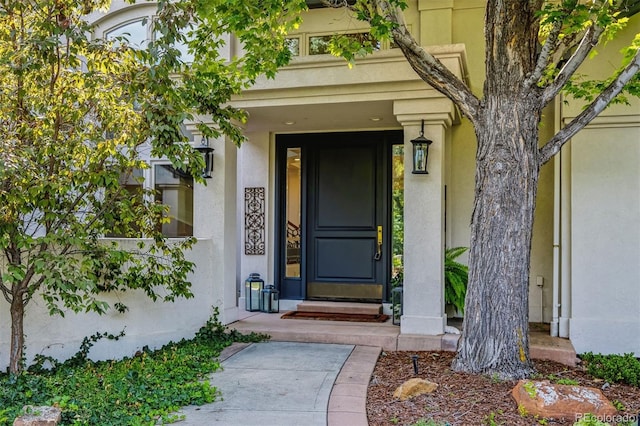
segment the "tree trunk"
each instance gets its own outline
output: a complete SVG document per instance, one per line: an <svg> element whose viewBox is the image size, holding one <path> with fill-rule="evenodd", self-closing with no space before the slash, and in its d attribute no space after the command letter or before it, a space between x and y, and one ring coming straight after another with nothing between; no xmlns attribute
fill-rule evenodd
<svg viewBox="0 0 640 426"><path fill-rule="evenodd" d="M13 374L19 374L22 370L23 353L24 343L24 303L22 294L18 293L13 295L13 296L10 308L11 318L11 335L10 358L9 371Z"/></svg>
<svg viewBox="0 0 640 426"><path fill-rule="evenodd" d="M534 372L529 355L528 328L528 289L531 240L539 170L537 142L540 116L534 104L527 101L526 97L511 99L504 97L493 97L486 102L476 126L478 145L474 210L471 225L471 241L469 255L469 283L466 297L463 330L453 365L454 370L495 375L503 379L523 378Z"/></svg>

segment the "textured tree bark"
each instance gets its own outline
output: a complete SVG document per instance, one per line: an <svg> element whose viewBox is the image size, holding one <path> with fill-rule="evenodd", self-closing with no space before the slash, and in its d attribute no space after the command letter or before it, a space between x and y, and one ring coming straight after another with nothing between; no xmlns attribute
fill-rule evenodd
<svg viewBox="0 0 640 426"><path fill-rule="evenodd" d="M483 122L476 130L479 146L476 168L475 204L472 218L469 263L470 274L466 299L463 331L453 368L458 371L496 375L505 379L526 377L534 371L529 356L528 331L528 288L531 240L539 170L537 158L537 129L539 117L526 102L514 101L487 105L482 118Z"/></svg>
<svg viewBox="0 0 640 426"><path fill-rule="evenodd" d="M495 375L504 379L523 378L534 371L529 355L528 330L528 288L531 241L539 171L538 148L538 127L541 119L539 93L523 83L536 67L537 26L533 21L535 14L529 8L538 8L540 2L518 2L499 0L489 0L485 19L486 55L486 76L483 101L474 122L478 143L474 208L471 225L471 238L469 256L469 281L465 305L465 320L456 358L453 363L454 370Z"/></svg>
<svg viewBox="0 0 640 426"><path fill-rule="evenodd" d="M9 368L10 373L14 374L18 374L22 369L21 363L23 359L24 337L24 304L22 294L14 294L10 305L11 323L10 361Z"/></svg>

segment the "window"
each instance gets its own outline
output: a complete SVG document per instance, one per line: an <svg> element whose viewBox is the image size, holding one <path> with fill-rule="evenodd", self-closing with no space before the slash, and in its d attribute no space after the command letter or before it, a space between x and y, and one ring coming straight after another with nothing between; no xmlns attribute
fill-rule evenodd
<svg viewBox="0 0 640 426"><path fill-rule="evenodd" d="M126 42L130 46L137 49L146 49L150 40L158 38L159 34L155 32L151 37L147 22L151 22L150 17L144 17L124 24L106 32L104 36L106 40L114 40L117 46L122 42ZM177 42L173 45L180 53L180 57L183 62L188 63L193 62L194 58L193 54L189 53L187 42ZM187 40L191 36L187 34Z"/></svg>
<svg viewBox="0 0 640 426"><path fill-rule="evenodd" d="M168 237L184 237L193 235L193 177L175 168L169 164L155 164L153 168L154 179L155 201L169 206L169 217L170 221L161 225L161 229L163 234Z"/></svg>
<svg viewBox="0 0 640 426"><path fill-rule="evenodd" d="M114 40L116 44L120 44L121 41L126 41L126 43L132 47L139 49L143 49L147 47L148 39L148 31L145 19L139 19L120 26L105 33L105 38L108 40Z"/></svg>
<svg viewBox="0 0 640 426"><path fill-rule="evenodd" d="M122 174L120 181L123 188L129 195L124 196L130 199L145 196L143 189L153 189L156 202L169 206L168 222L159 225L159 229L164 236L171 238L193 236L193 176L174 168L172 165L154 162L152 168L147 170L135 169L131 173ZM116 223L113 228L113 232L106 234L107 237L133 238L145 236L141 235L123 234Z"/></svg>
<svg viewBox="0 0 640 426"><path fill-rule="evenodd" d="M285 41L286 46L291 53L292 56L300 56L300 39L298 38L286 38Z"/></svg>
<svg viewBox="0 0 640 426"><path fill-rule="evenodd" d="M329 44L333 35L318 35L318 36L309 36L309 55L317 55L330 53L329 50ZM381 50L381 43L373 38L371 34L367 32L358 33L342 34L345 36L361 43L370 42L372 44L374 51Z"/></svg>
<svg viewBox="0 0 640 426"><path fill-rule="evenodd" d="M119 183L124 191L120 192L118 198L123 202L131 203L132 205L142 201L142 197L144 197L143 188L144 177L143 176L143 170L136 168L120 175ZM110 232L105 233L105 237L118 238L133 238L142 236L139 227L134 224L130 224L125 231L122 225L122 218L118 217L114 217Z"/></svg>
<svg viewBox="0 0 640 426"><path fill-rule="evenodd" d="M287 148L286 189L286 214L287 218L286 237L286 264L285 273L287 278L292 277L300 277L301 273L301 171L301 148Z"/></svg>

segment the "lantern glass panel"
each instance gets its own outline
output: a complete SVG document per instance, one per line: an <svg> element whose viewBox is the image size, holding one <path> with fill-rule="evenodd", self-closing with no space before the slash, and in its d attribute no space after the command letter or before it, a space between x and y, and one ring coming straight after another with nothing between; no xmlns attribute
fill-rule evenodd
<svg viewBox="0 0 640 426"><path fill-rule="evenodd" d="M264 282L257 273L252 273L249 277L245 282L245 309L248 311L260 311L260 300L261 292L264 286Z"/></svg>
<svg viewBox="0 0 640 426"><path fill-rule="evenodd" d="M279 293L273 285L267 285L261 292L261 302L260 311L270 313L275 313L279 312Z"/></svg>

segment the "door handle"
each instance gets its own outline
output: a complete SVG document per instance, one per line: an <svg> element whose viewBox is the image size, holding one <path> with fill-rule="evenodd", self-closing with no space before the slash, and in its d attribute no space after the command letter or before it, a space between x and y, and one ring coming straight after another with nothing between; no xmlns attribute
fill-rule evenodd
<svg viewBox="0 0 640 426"><path fill-rule="evenodd" d="M378 227L377 225L377 248L376 252L374 256L374 260L377 261L381 260L382 251L383 239L383 227L379 225Z"/></svg>

